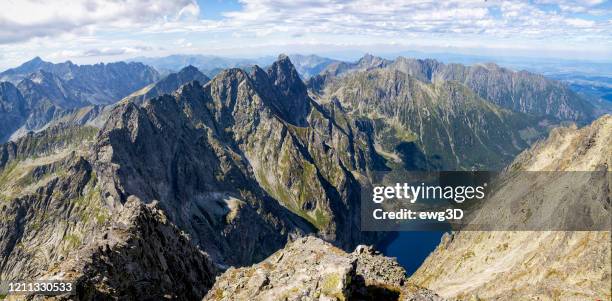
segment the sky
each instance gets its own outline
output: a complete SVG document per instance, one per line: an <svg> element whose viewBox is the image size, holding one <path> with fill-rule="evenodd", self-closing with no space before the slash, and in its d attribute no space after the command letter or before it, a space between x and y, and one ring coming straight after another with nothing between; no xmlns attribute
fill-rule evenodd
<svg viewBox="0 0 612 301"><path fill-rule="evenodd" d="M16 66L36 56L52 62L72 61L80 64L121 60L142 56L163 56L173 54L209 54L222 56L250 58L284 53L319 54L338 58L364 52L379 54L409 51L457 53L476 55L511 56L538 58L560 58L581 60L612 61L612 1L594 0L579 1L567 0L502 1L488 0L433 1L427 0L228 0L11 0L0 0L0 70Z"/></svg>

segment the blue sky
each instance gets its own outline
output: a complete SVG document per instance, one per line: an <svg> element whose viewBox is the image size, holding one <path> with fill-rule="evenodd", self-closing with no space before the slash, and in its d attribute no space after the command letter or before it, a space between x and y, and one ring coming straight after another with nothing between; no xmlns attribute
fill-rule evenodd
<svg viewBox="0 0 612 301"><path fill-rule="evenodd" d="M612 61L612 2L599 0L576 1L572 0L497 1L493 0L456 0L444 1L422 0L229 0L135 0L125 1L103 0L5 0L0 2L0 69L14 66L35 56L54 62L69 60L79 63L120 60L140 56L162 56L172 54L209 54L237 57L253 57L283 53L318 54L339 57L368 52L376 54L393 53L404 51L443 52L495 56L515 56Z"/></svg>
<svg viewBox="0 0 612 301"><path fill-rule="evenodd" d="M223 13L225 12L236 11L240 10L242 6L238 1L232 0L225 1L219 0L199 0L197 2L200 8L200 18L205 19L219 20L223 19Z"/></svg>

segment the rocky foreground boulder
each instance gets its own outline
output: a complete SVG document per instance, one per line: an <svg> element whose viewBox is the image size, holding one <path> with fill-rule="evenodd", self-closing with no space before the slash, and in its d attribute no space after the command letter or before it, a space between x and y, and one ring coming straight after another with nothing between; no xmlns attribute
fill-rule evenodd
<svg viewBox="0 0 612 301"><path fill-rule="evenodd" d="M353 253L347 253L320 239L308 236L289 243L285 248L275 253L262 262L249 267L231 268L217 278L217 282L203 300L400 300L445 300L432 292L408 283L405 271L393 258L384 257L370 247L358 246Z"/></svg>

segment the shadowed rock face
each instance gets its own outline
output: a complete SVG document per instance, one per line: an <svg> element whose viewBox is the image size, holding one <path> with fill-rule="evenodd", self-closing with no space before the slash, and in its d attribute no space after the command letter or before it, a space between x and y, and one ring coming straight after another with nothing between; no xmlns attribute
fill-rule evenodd
<svg viewBox="0 0 612 301"><path fill-rule="evenodd" d="M74 281L76 288L75 297L81 300L102 299L155 299L170 298L182 300L195 300L203 297L214 282L217 269L208 256L192 243L184 233L168 221L165 215L153 204L145 205L134 197L130 197L119 212L114 214L108 226L97 235L91 244L70 254L66 260L52 267L45 277L49 277ZM71 296L61 296L57 299L69 298ZM83 257L89 260L78 260Z"/></svg>
<svg viewBox="0 0 612 301"><path fill-rule="evenodd" d="M218 269L209 257L191 242L188 236L171 223L154 204L145 205L131 195L124 204L105 200L101 194L102 183L89 160L88 147L94 140L98 129L78 127L53 127L40 133L30 134L16 141L0 146L0 213L4 217L0 222L0 279L65 279L75 282L77 298L81 300L100 299L133 299L144 296L157 299L168 295L184 300L200 299L211 286ZM60 300L71 299L75 296L58 296Z"/></svg>
<svg viewBox="0 0 612 301"><path fill-rule="evenodd" d="M129 103L115 109L99 136L93 153L99 178L103 179L106 196L123 203L126 196L134 195L146 202L157 200L173 222L191 234L193 239L217 260L234 264L245 264L262 259L284 245L288 235L316 231L342 246L350 247L361 241L374 238L358 232L358 181L354 176L379 163L368 134L361 132L336 108L320 107L310 100L293 67L284 57L267 72L255 67L252 77L240 69L225 70L204 86L194 83L187 84L171 96L165 96L145 102L142 107ZM299 119L285 120L285 112L298 109L305 110Z"/></svg>
<svg viewBox="0 0 612 301"><path fill-rule="evenodd" d="M27 105L22 95L13 84L6 82L0 82L0 141L6 141L9 135L19 127L19 125L23 123L27 117Z"/></svg>
<svg viewBox="0 0 612 301"><path fill-rule="evenodd" d="M281 55L269 68L266 75L255 67L252 73L254 76L255 84L262 89L267 90L268 96L282 113L283 117L286 121L298 126L306 126L307 122L306 119L311 109L311 101L308 96L306 87L302 81L293 65L287 56Z"/></svg>
<svg viewBox="0 0 612 301"><path fill-rule="evenodd" d="M466 300L473 297L498 300L610 300L612 272L610 231L516 231L463 231L444 237L442 242L411 278L415 283L434 290L444 297ZM605 115L584 128L560 128L553 131L548 139L535 145L517 157L502 176L502 186L483 207L474 223L489 222L504 222L509 211L513 211L515 223L529 223L548 208L554 208L555 221L561 224L595 215L602 211L610 213L610 167L612 163L612 116ZM514 176L521 171L599 171L607 173L603 176L587 179L577 176L569 181L555 173L549 173L553 178L542 182L540 177L526 184L521 184L522 179ZM572 192L586 192L575 199L551 198L546 195L554 192L547 187L571 187ZM587 191L595 191L592 210L575 212L571 209L576 202L585 202L584 197L592 197ZM536 195L545 200L560 199L553 204L528 202L521 195ZM520 191L511 188L517 183L521 185L515 186L528 191Z"/></svg>
<svg viewBox="0 0 612 301"><path fill-rule="evenodd" d="M100 193L101 183L89 160L87 145L93 142L97 129L93 128L72 127L64 128L54 127L40 133L30 134L16 141L0 146L0 213L4 217L0 222L0 279L63 279L75 282L77 298L81 300L137 298L141 296L160 298L166 295L185 300L200 299L212 284L218 269L209 257L193 244L188 237L168 220L163 213L152 204L146 206L132 196L124 204L107 202ZM56 299L74 299L74 296L60 296Z"/></svg>
<svg viewBox="0 0 612 301"><path fill-rule="evenodd" d="M394 259L382 256L374 252L370 247L360 246L352 253L347 253L319 239L312 237L305 237L292 242L262 262L250 267L238 268L231 268L221 275L204 300L401 300L442 301L443 299L431 292L408 283L404 269L400 267Z"/></svg>

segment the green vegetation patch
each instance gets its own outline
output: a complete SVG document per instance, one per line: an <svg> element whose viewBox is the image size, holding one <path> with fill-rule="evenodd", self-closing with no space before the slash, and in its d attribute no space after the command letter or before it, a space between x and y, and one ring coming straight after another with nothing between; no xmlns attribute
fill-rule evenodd
<svg viewBox="0 0 612 301"><path fill-rule="evenodd" d="M66 243L66 247L69 249L74 249L81 245L82 242L81 237L75 234L67 234L63 239Z"/></svg>

